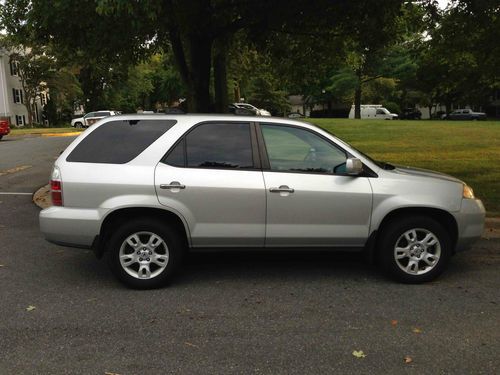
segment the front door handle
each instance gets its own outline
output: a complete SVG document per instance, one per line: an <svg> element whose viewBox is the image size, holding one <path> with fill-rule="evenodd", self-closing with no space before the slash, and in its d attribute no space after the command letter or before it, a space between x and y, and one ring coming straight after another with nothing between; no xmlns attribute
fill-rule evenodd
<svg viewBox="0 0 500 375"><path fill-rule="evenodd" d="M185 189L186 187L185 185L181 184L177 181L174 181L169 184L161 184L160 187L162 189Z"/></svg>
<svg viewBox="0 0 500 375"><path fill-rule="evenodd" d="M292 188L290 188L286 185L282 185L277 188L275 187L269 189L270 192L275 193L287 192L288 193L294 193L294 189Z"/></svg>

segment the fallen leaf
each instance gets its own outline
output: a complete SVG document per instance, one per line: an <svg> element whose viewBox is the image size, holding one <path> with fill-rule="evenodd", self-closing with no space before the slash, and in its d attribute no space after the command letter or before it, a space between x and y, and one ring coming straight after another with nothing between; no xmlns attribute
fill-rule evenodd
<svg viewBox="0 0 500 375"><path fill-rule="evenodd" d="M391 320L391 324L392 326L396 326L398 323L398 321L396 320Z"/></svg>
<svg viewBox="0 0 500 375"><path fill-rule="evenodd" d="M189 342L184 342L185 345L193 347L198 347L198 346Z"/></svg>
<svg viewBox="0 0 500 375"><path fill-rule="evenodd" d="M120 375L120 374L112 372L106 372L103 374L108 375Z"/></svg>
<svg viewBox="0 0 500 375"><path fill-rule="evenodd" d="M413 333L418 334L422 333L422 330L420 328L416 327L415 326L412 330Z"/></svg>
<svg viewBox="0 0 500 375"><path fill-rule="evenodd" d="M29 305L26 309L27 312L32 311L36 309L36 307L32 305Z"/></svg>
<svg viewBox="0 0 500 375"><path fill-rule="evenodd" d="M413 361L412 357L411 357L407 355L408 356L405 356L403 360L404 360L404 363L408 364L413 362Z"/></svg>
<svg viewBox="0 0 500 375"><path fill-rule="evenodd" d="M354 350L351 354L357 358L365 358L366 356L363 351L358 351Z"/></svg>

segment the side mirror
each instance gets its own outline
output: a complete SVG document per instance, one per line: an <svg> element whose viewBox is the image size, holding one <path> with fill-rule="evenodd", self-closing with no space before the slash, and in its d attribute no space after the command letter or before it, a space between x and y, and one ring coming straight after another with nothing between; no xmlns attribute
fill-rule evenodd
<svg viewBox="0 0 500 375"><path fill-rule="evenodd" d="M361 174L363 171L363 165L360 159L356 158L348 158L346 161L346 171L348 175L356 176Z"/></svg>

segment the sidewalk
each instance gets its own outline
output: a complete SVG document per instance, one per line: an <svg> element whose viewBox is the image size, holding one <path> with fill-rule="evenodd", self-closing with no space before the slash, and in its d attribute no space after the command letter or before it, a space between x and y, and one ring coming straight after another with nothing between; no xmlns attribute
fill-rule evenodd
<svg viewBox="0 0 500 375"><path fill-rule="evenodd" d="M482 237L487 239L494 238L500 238L500 218L495 217L493 218L486 218L485 223L485 229L483 233ZM50 196L50 185L44 186L34 193L33 198L34 203L38 206L43 209L48 207L51 205Z"/></svg>

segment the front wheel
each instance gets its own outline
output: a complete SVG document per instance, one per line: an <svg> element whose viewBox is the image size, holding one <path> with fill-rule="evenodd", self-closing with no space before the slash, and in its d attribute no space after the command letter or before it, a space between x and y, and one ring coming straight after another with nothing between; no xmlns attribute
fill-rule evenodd
<svg viewBox="0 0 500 375"><path fill-rule="evenodd" d="M423 216L414 216L396 220L387 224L381 235L379 246L379 257L382 266L387 273L398 281L406 283L420 283L433 280L443 272L451 256L452 250L452 244L449 234L441 224L432 218Z"/></svg>
<svg viewBox="0 0 500 375"><path fill-rule="evenodd" d="M132 220L120 226L113 234L108 244L107 260L111 270L117 278L127 286L138 289L149 289L164 286L171 280L180 266L184 249L183 241L177 232L167 225L148 218Z"/></svg>

